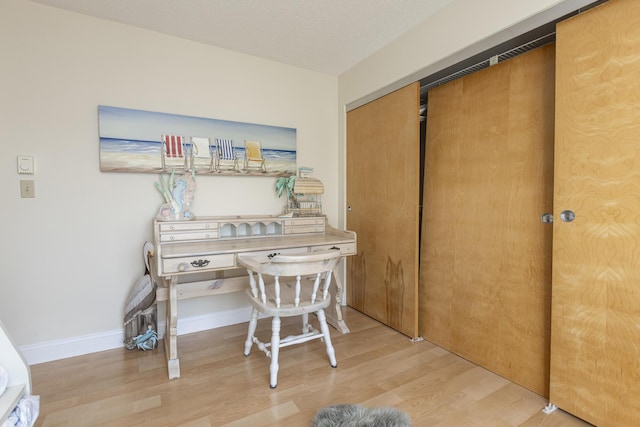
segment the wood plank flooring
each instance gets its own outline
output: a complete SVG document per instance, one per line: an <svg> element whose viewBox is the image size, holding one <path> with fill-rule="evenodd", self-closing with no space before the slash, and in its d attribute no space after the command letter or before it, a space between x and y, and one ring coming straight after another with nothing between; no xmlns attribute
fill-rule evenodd
<svg viewBox="0 0 640 427"><path fill-rule="evenodd" d="M344 336L332 328L331 333L338 360L338 369L331 369L322 344L319 340L281 349L279 383L276 390L268 387L269 359L254 347L249 358L242 355L247 324L236 325L179 336L180 379L168 380L163 349L147 352L117 349L31 366L33 390L41 399L40 416L35 426L251 426L308 426L317 410L326 405L341 403L356 403L368 406L394 406L405 411L411 418L414 426L465 426L580 427L588 424L560 410L548 415L541 411L547 400L428 342L412 342L405 336L350 308L345 308L345 319L352 332ZM283 319L283 336L298 330L298 319ZM258 330L269 336L270 320L259 320Z"/></svg>

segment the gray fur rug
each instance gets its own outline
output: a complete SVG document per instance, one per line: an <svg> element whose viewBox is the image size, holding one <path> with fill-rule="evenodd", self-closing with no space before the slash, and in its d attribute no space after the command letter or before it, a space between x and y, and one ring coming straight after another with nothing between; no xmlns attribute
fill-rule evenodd
<svg viewBox="0 0 640 427"><path fill-rule="evenodd" d="M318 411L312 423L312 427L412 427L410 419L406 413L392 407L366 408L360 405L348 404L341 404L339 405L327 406Z"/></svg>

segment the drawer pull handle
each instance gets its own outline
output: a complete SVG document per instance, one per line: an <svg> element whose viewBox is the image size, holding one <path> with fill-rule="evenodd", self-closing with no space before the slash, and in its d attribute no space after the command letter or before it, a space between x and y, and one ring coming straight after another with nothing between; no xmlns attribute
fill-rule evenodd
<svg viewBox="0 0 640 427"><path fill-rule="evenodd" d="M274 253L272 253L266 256L270 259L271 259L276 256L280 254L276 252Z"/></svg>
<svg viewBox="0 0 640 427"><path fill-rule="evenodd" d="M190 264L194 267L203 267L207 266L210 262L209 260L204 260L200 259L202 260L196 260L191 262Z"/></svg>
<svg viewBox="0 0 640 427"><path fill-rule="evenodd" d="M336 246L334 246L328 249L332 250L340 250L340 248Z"/></svg>

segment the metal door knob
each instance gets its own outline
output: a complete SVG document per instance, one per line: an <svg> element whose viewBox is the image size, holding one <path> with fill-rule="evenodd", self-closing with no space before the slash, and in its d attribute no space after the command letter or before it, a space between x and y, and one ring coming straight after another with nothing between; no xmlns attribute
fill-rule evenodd
<svg viewBox="0 0 640 427"><path fill-rule="evenodd" d="M552 213L544 213L541 217L541 221L546 224L550 224L553 223L554 218Z"/></svg>
<svg viewBox="0 0 640 427"><path fill-rule="evenodd" d="M575 213L571 210L565 210L561 212L560 217L563 222L572 222L575 218Z"/></svg>

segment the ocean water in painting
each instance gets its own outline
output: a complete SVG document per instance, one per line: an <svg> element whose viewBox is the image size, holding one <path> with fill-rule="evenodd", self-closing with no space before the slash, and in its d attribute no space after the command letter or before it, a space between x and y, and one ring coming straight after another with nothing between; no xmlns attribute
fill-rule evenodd
<svg viewBox="0 0 640 427"><path fill-rule="evenodd" d="M176 115L126 109L115 107L99 106L100 146L100 162L101 172L135 172L158 173L164 170L194 168L198 174L237 174L263 176L282 176L296 173L296 129ZM238 160L238 168L221 168L217 171L212 170L211 165L212 157L192 160L190 136L210 138L211 157L215 149L215 138L233 139ZM262 156L265 160L266 171L249 167L244 169L244 140L256 140L262 143ZM184 158L164 158L165 166L163 170L163 144L160 139L162 134L180 135L184 137Z"/></svg>

